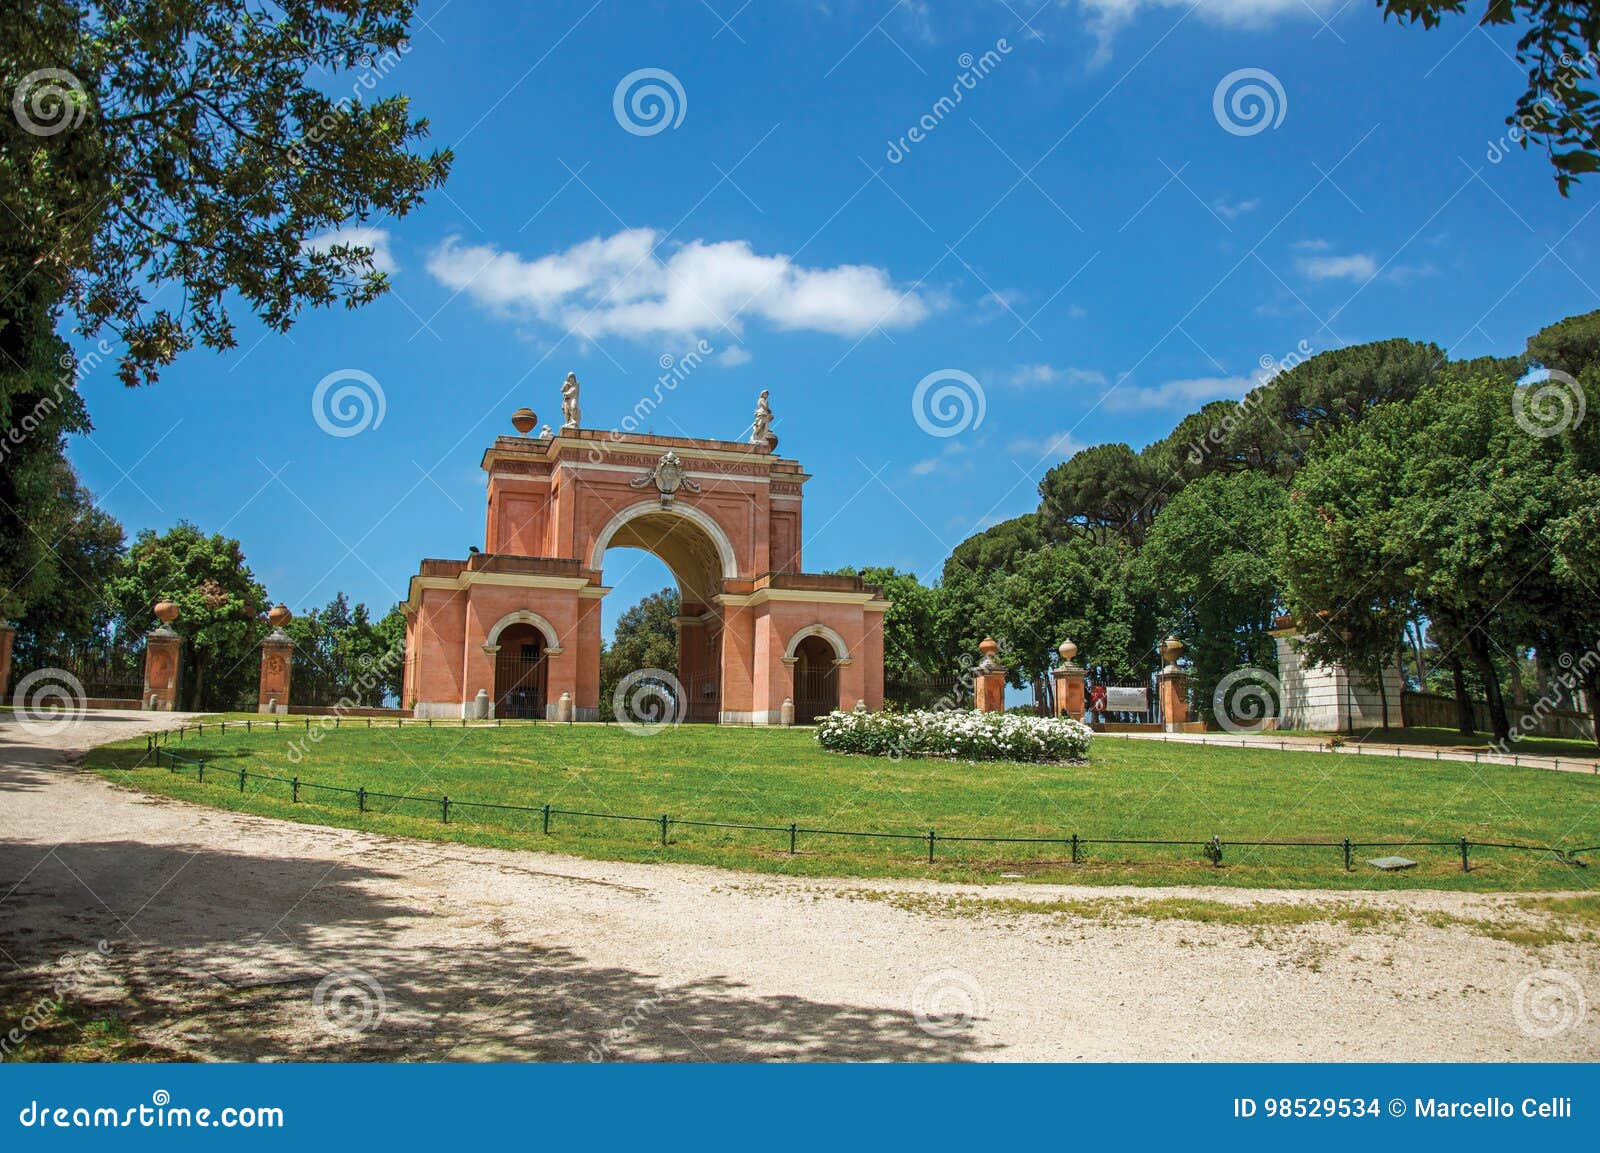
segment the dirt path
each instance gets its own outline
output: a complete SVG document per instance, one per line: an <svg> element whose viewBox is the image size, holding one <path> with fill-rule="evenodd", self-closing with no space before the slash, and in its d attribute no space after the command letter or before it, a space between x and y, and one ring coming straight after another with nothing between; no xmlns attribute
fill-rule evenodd
<svg viewBox="0 0 1600 1153"><path fill-rule="evenodd" d="M1572 1060L1600 1058L1600 964L1593 945L1555 944L1533 952L1450 920L1502 916L1507 898L1438 893L1380 895L1014 886L989 888L908 882L795 881L691 867L613 863L418 842L251 817L141 794L72 768L73 750L172 722L139 714L100 714L48 739L24 733L8 714L0 725L0 983L42 988L74 971L82 998L116 1004L140 1037L202 1057L229 1059L994 1059ZM974 905L959 915L931 908L947 896L1148 900L1174 894L1223 900L1367 905L1384 915L1371 929L1330 922L1253 929L1164 920L1019 914Z"/></svg>

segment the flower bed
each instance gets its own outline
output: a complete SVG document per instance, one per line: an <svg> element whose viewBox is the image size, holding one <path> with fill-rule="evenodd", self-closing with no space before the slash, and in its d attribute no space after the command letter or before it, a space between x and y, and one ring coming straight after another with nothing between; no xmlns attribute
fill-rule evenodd
<svg viewBox="0 0 1600 1153"><path fill-rule="evenodd" d="M897 713L837 710L818 720L817 739L823 748L835 752L882 756L940 757L971 760L1005 760L1043 762L1080 761L1086 759L1093 732L1078 720L952 710Z"/></svg>

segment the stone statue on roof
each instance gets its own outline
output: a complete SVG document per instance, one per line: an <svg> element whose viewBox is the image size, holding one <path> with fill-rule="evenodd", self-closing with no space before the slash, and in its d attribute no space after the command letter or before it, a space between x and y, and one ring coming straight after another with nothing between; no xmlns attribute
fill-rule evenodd
<svg viewBox="0 0 1600 1153"><path fill-rule="evenodd" d="M766 444L776 439L769 430L774 416L768 402L769 390L764 389L760 392L753 418L751 444Z"/></svg>
<svg viewBox="0 0 1600 1153"><path fill-rule="evenodd" d="M570 371L562 386L562 395L563 429L576 429L580 426L579 383L575 373Z"/></svg>

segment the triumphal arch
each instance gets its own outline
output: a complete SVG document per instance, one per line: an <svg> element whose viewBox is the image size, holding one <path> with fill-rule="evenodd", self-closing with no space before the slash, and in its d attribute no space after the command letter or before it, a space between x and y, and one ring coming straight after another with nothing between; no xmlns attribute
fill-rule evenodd
<svg viewBox="0 0 1600 1153"><path fill-rule="evenodd" d="M662 559L678 581L681 603L674 709L681 720L779 725L791 714L801 723L835 707L880 709L883 695L883 612L890 606L877 589L854 577L802 572L803 487L809 478L797 461L777 455L763 393L749 442L668 437L579 427L575 377L567 378L563 427L529 436L536 418L525 408L512 416L517 435L497 437L481 461L488 478L485 542L466 559L425 559L409 586L403 704L420 717L490 716L590 720L600 717L601 603L609 551L640 548Z"/></svg>

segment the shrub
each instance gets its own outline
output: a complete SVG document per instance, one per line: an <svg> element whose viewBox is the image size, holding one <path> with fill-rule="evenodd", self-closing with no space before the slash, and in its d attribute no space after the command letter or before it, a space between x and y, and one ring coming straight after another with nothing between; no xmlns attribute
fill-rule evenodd
<svg viewBox="0 0 1600 1153"><path fill-rule="evenodd" d="M859 710L848 712L836 710L819 720L816 735L821 747L834 752L884 756L943 757L970 760L1004 760L1045 762L1084 761L1087 757L1092 731L1078 720L958 711L918 711L900 714Z"/></svg>

